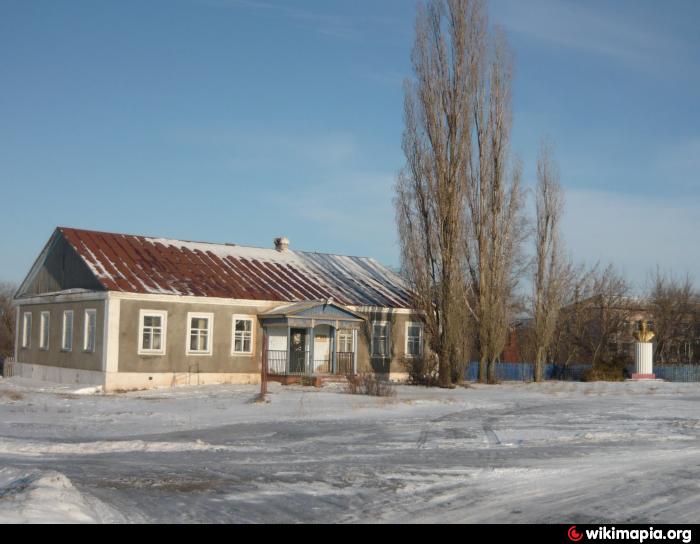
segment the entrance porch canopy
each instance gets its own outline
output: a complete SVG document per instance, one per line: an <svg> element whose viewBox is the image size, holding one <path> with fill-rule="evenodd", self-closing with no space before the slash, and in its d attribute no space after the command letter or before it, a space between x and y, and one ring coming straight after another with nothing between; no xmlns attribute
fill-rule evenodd
<svg viewBox="0 0 700 544"><path fill-rule="evenodd" d="M286 304L272 309L259 315L260 322L265 326L275 326L286 325L290 327L307 328L319 325L328 325L337 329L359 329L365 317L331 301L309 301Z"/></svg>
<svg viewBox="0 0 700 544"><path fill-rule="evenodd" d="M269 374L342 374L357 373L357 342L358 332L365 318L360 314L330 301L311 301L285 304L258 315L266 334L265 355L264 363ZM286 329L286 336L274 336L274 346L268 331ZM338 330L346 331L345 342L338 342ZM321 332L317 344L317 326ZM351 338L351 351L347 346Z"/></svg>

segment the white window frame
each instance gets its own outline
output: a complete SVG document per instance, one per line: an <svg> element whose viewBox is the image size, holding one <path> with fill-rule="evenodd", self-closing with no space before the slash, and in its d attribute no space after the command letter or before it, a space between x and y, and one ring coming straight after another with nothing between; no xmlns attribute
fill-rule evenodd
<svg viewBox="0 0 700 544"><path fill-rule="evenodd" d="M371 340L371 345L370 358L379 357L383 359L387 359L391 358L391 350L392 346L391 337L391 323L388 321L372 321ZM382 355L375 353L375 338L374 331L375 325L386 325L386 353Z"/></svg>
<svg viewBox="0 0 700 544"><path fill-rule="evenodd" d="M345 329L339 328L336 334L336 353L354 353L354 331L351 329ZM349 337L350 343L350 351L342 351L339 349L341 344L340 336L345 336Z"/></svg>
<svg viewBox="0 0 700 544"><path fill-rule="evenodd" d="M255 352L255 341L256 319L255 315L235 314L232 316L231 355L237 355L252 356ZM236 335L236 321L250 321L251 323L250 351L236 351L235 347Z"/></svg>
<svg viewBox="0 0 700 544"><path fill-rule="evenodd" d="M97 329L97 309L86 309L84 312L83 341L83 352L88 353L93 353L96 351ZM89 323L89 316L93 314L95 321L94 336L92 340L93 347L89 348L88 343L88 337L89 331L88 327Z"/></svg>
<svg viewBox="0 0 700 544"><path fill-rule="evenodd" d="M137 353L140 355L157 355L161 356L166 354L167 346L167 328L168 312L163 310L153 310L141 309L139 312L139 329L137 349ZM143 338L145 317L161 317L161 349L143 349Z"/></svg>
<svg viewBox="0 0 700 544"><path fill-rule="evenodd" d="M214 328L214 313L208 313L188 312L187 317L186 355L191 356L211 356L213 352ZM191 322L192 318L204 318L208 319L208 328L207 330L208 334L207 351L195 351L190 349L190 343L192 331Z"/></svg>
<svg viewBox="0 0 700 544"><path fill-rule="evenodd" d="M33 317L32 312L23 312L22 329L22 343L21 347L24 349L31 349L31 338Z"/></svg>
<svg viewBox="0 0 700 544"><path fill-rule="evenodd" d="M47 351L50 349L50 311L42 311L40 314L40 329L39 346L40 350ZM46 342L44 345L45 332L46 334Z"/></svg>
<svg viewBox="0 0 700 544"><path fill-rule="evenodd" d="M64 310L62 316L62 327L61 346L61 350L65 352L72 352L75 333L74 329L75 329L74 310ZM67 318L70 315L71 322L71 328L70 345L66 346L66 326Z"/></svg>
<svg viewBox="0 0 700 544"><path fill-rule="evenodd" d="M423 354L423 323L413 321L415 322L406 322L405 327L405 334L404 351L405 357L410 358L416 357L409 353L408 344L409 346L409 336L408 332L410 327L419 327L419 353L417 357L421 357Z"/></svg>

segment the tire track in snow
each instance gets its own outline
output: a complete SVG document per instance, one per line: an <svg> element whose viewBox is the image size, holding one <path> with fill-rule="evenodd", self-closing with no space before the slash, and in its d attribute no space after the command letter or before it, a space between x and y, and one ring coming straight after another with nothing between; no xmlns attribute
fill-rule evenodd
<svg viewBox="0 0 700 544"><path fill-rule="evenodd" d="M502 444L498 436L493 429L493 427L490 422L485 422L482 427L487 439L489 446L501 446Z"/></svg>

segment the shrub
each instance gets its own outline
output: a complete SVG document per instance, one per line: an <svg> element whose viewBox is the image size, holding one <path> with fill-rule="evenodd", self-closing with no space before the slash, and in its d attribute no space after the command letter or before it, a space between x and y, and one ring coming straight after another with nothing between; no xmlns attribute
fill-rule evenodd
<svg viewBox="0 0 700 544"><path fill-rule="evenodd" d="M433 353L422 357L404 357L402 363L408 374L410 384L428 386L436 386L438 383L438 362Z"/></svg>
<svg viewBox="0 0 700 544"><path fill-rule="evenodd" d="M4 391L0 391L0 397L5 397L12 401L16 401L23 400L25 396L21 393L16 391L8 391L2 390Z"/></svg>
<svg viewBox="0 0 700 544"><path fill-rule="evenodd" d="M351 375L347 376L347 392L354 395L364 395L382 397L393 397L397 394L394 387L386 377L373 373L360 373L362 374Z"/></svg>
<svg viewBox="0 0 700 544"><path fill-rule="evenodd" d="M591 368L583 372L581 379L582 382L601 381L624 381L627 373L626 368L629 363L628 359L624 357L614 357L607 361L602 361L598 363Z"/></svg>

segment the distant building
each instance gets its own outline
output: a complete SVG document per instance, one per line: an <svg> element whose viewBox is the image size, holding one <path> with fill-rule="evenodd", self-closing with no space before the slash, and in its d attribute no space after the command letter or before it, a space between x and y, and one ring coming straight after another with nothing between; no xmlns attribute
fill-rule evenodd
<svg viewBox="0 0 700 544"><path fill-rule="evenodd" d="M290 250L286 238L275 239L275 247L267 249L228 244L200 243L57 227L15 295L18 328L15 375L73 384L101 385L110 390L192 383L258 383L263 362L267 361L269 372L278 376L331 375L373 370L398 380L406 377L403 358L421 356L424 344L422 319L411 308L411 295L402 278L373 259Z"/></svg>

